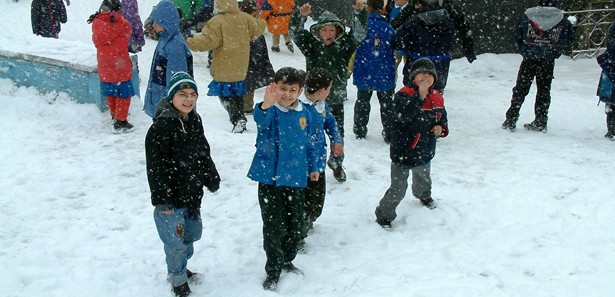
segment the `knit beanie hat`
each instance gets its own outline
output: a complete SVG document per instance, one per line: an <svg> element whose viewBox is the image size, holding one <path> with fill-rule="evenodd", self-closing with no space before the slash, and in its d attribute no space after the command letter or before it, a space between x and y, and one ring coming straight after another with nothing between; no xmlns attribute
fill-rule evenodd
<svg viewBox="0 0 615 297"><path fill-rule="evenodd" d="M411 67L410 80L412 82L413 82L416 75L424 72L432 74L434 76L434 80L437 80L437 75L436 71L435 66L430 59L426 58L420 58L412 63Z"/></svg>
<svg viewBox="0 0 615 297"><path fill-rule="evenodd" d="M103 0L103 1L99 9L101 11L120 11L122 7L120 0Z"/></svg>
<svg viewBox="0 0 615 297"><path fill-rule="evenodd" d="M176 93L180 90L187 88L193 88L198 95L198 89L196 83L190 74L183 72L177 72L171 78L167 92L167 100L171 101Z"/></svg>

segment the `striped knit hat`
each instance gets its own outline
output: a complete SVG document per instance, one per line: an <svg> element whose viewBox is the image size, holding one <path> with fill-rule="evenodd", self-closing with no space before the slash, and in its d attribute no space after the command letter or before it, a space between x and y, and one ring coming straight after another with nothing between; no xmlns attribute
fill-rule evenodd
<svg viewBox="0 0 615 297"><path fill-rule="evenodd" d="M175 93L182 89L189 88L193 88L198 95L198 89L196 83L190 74L183 72L177 72L172 76L167 92L167 100L171 101L174 97Z"/></svg>

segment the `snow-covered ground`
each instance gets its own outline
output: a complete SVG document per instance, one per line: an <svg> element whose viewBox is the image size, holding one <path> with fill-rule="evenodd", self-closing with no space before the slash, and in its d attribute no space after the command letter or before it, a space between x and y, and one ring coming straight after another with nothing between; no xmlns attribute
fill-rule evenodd
<svg viewBox="0 0 615 297"><path fill-rule="evenodd" d="M537 133L518 129L514 134L501 129L521 56L483 54L471 65L465 59L453 61L445 97L451 133L438 143L438 152L432 164L433 196L440 207L429 211L409 195L398 208L398 217L389 233L374 223L374 209L390 183L388 149L380 137L381 127L375 98L366 140L355 140L351 131L356 90L350 83L346 114L346 166L348 182L336 183L329 170L327 199L323 215L315 224L315 231L307 240L307 252L298 256L294 263L303 270L306 276L283 275L277 293L263 291L265 255L262 249L261 223L255 183L245 177L254 151L256 127L250 118L247 134L231 134L227 116L217 98L201 96L198 105L215 160L223 180L220 191L206 194L203 205L204 233L188 266L204 275L203 283L191 286L195 296L397 296L430 297L521 296L594 297L610 296L615 289L615 222L614 143L605 139L605 114L594 95L600 70L594 59L557 60L548 133ZM0 271L0 296L170 296L162 245L155 230L145 171L144 137L151 121L141 110L141 101L134 99L129 119L137 128L130 134L112 134L110 117L95 106L76 104L64 94L42 94L33 88L18 87L4 79L0 81ZM99 2L73 0L59 40L37 38L30 33L30 1L0 0L0 15L4 24L0 37L0 49L21 52L62 47L64 55L79 61L89 61L81 49L91 47L91 28L84 20L98 8ZM302 55L283 52L270 54L275 68L305 66ZM206 53L195 53L196 80L204 90L211 79L206 66ZM143 95L155 42L148 40L143 53L139 54ZM522 110L520 125L533 119L533 90ZM140 1L142 19L147 17L155 1Z"/></svg>

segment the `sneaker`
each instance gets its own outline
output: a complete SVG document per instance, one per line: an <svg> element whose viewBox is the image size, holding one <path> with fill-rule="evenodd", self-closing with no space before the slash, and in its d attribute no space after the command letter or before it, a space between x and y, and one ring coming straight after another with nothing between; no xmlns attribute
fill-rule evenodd
<svg viewBox="0 0 615 297"><path fill-rule="evenodd" d="M273 52L280 52L280 50L279 46L272 46L271 49Z"/></svg>
<svg viewBox="0 0 615 297"><path fill-rule="evenodd" d="M513 131L516 127L516 125L514 121L507 119L501 124L502 129Z"/></svg>
<svg viewBox="0 0 615 297"><path fill-rule="evenodd" d="M391 220L379 219L377 218L375 222L381 226L382 228L386 229L390 229L392 227L391 224L392 221Z"/></svg>
<svg viewBox="0 0 615 297"><path fill-rule="evenodd" d="M233 126L232 133L242 133L247 130L246 125L246 120L240 120Z"/></svg>
<svg viewBox="0 0 615 297"><path fill-rule="evenodd" d="M430 197L426 198L421 198L419 199L422 205L426 207L431 210L436 208L436 205L434 200Z"/></svg>
<svg viewBox="0 0 615 297"><path fill-rule="evenodd" d="M342 165L335 165L331 158L329 161L327 161L327 165L332 169L334 174L334 178L339 182L345 182L347 177Z"/></svg>
<svg viewBox="0 0 615 297"><path fill-rule="evenodd" d="M289 273L291 273L299 275L303 275L303 272L298 268L291 262L287 262L283 264L283 270Z"/></svg>
<svg viewBox="0 0 615 297"><path fill-rule="evenodd" d="M294 48L292 42L287 42L286 45L290 53L294 53Z"/></svg>
<svg viewBox="0 0 615 297"><path fill-rule="evenodd" d="M189 287L187 282L177 287L173 287L173 291L176 297L186 297L190 295L191 293L191 291Z"/></svg>
<svg viewBox="0 0 615 297"><path fill-rule="evenodd" d="M531 131L542 132L547 132L547 128L546 124L539 124L535 121L530 122L532 123L528 123L524 124L524 128Z"/></svg>
<svg viewBox="0 0 615 297"><path fill-rule="evenodd" d="M134 126L127 121L123 121L115 120L113 125L114 129L118 132L127 132L131 130Z"/></svg>
<svg viewBox="0 0 615 297"><path fill-rule="evenodd" d="M279 275L278 277L274 276L268 275L266 279L263 283L263 287L265 290L274 291L277 289L277 284L279 280Z"/></svg>

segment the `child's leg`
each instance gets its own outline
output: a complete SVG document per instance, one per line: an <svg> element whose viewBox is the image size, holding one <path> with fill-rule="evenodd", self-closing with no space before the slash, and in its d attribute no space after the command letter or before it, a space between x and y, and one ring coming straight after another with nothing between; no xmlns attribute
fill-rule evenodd
<svg viewBox="0 0 615 297"><path fill-rule="evenodd" d="M285 43L286 44L291 43L292 41L291 37L289 33L283 35Z"/></svg>
<svg viewBox="0 0 615 297"><path fill-rule="evenodd" d="M228 97L219 97L222 104L225 109L228 113L230 122L235 125L241 120L246 120L246 118L243 109L243 96L232 96Z"/></svg>
<svg viewBox="0 0 615 297"><path fill-rule="evenodd" d="M280 37L281 36L277 34L273 34L272 39L272 47L277 48L279 49Z"/></svg>
<svg viewBox="0 0 615 297"><path fill-rule="evenodd" d="M129 113L129 109L131 102L131 98L117 98L116 96L115 118L115 120L120 121L126 121Z"/></svg>
<svg viewBox="0 0 615 297"><path fill-rule="evenodd" d="M154 219L159 236L164 245L168 274L167 278L173 287L180 286L188 281L186 270L187 262L189 251L192 241L187 246L186 241L186 209L175 209L173 214L164 214L155 208L154 213Z"/></svg>
<svg viewBox="0 0 615 297"><path fill-rule="evenodd" d="M421 166L417 166L412 168L412 192L415 197L419 199L427 199L431 198L431 192L432 182L430 176L430 163Z"/></svg>
<svg viewBox="0 0 615 297"><path fill-rule="evenodd" d="M284 261L284 253L282 247L282 242L284 239L287 226L285 203L281 198L279 189L276 186L259 183L258 188L258 196L263 224L263 247L267 257L267 261L265 267L266 272L268 276L279 277Z"/></svg>
<svg viewBox="0 0 615 297"><path fill-rule="evenodd" d="M537 65L533 60L523 59L521 63L519 68L517 77L516 84L512 91L512 95L511 104L509 108L506 113L506 119L512 122L512 123L516 123L519 117L519 113L522 105L524 101L530 90L536 71Z"/></svg>
<svg viewBox="0 0 615 297"><path fill-rule="evenodd" d="M410 172L410 168L395 163L391 163L391 182L390 186L381 200L375 212L377 219L385 221L393 221L396 217L396 208L404 198L408 187L408 179Z"/></svg>
<svg viewBox="0 0 615 297"><path fill-rule="evenodd" d="M250 91L247 94L243 96L243 109L245 113L248 113L253 111L254 105L254 90Z"/></svg>
<svg viewBox="0 0 615 297"><path fill-rule="evenodd" d="M344 107L343 103L339 103L341 104L329 104L329 106L331 110L331 112L335 119L337 123L339 131L340 131L342 138L344 137Z"/></svg>
<svg viewBox="0 0 615 297"><path fill-rule="evenodd" d="M288 34L284 34L285 45L286 45L289 51L289 52L294 53L294 49L293 45L292 40L289 34L287 33Z"/></svg>
<svg viewBox="0 0 615 297"><path fill-rule="evenodd" d="M445 89L447 82L448 75L450 66L450 59L442 59L438 60L433 61L436 67L437 76L437 80L434 84L434 89L442 91Z"/></svg>
<svg viewBox="0 0 615 297"><path fill-rule="evenodd" d="M553 76L554 68L554 60L544 60L539 63L537 68L536 77L536 83L537 91L534 110L535 112L535 118L536 124L543 126L547 126L548 112L551 101L551 97L550 93Z"/></svg>
<svg viewBox="0 0 615 297"><path fill-rule="evenodd" d="M368 130L367 125L369 121L369 116L371 109L370 101L373 92L370 90L358 90L357 95L357 100L354 107L354 120L353 131L357 139L365 138Z"/></svg>
<svg viewBox="0 0 615 297"><path fill-rule="evenodd" d="M378 91L377 94L380 106L380 112L381 122L383 126L383 130L382 135L386 143L388 143L392 134L392 130L393 114L392 107L395 90L393 89L386 91Z"/></svg>
<svg viewBox="0 0 615 297"><path fill-rule="evenodd" d="M326 183L325 174L326 173L322 172L319 177L319 181L314 181L308 180L307 186L305 190L305 201L304 205L305 213L305 224L303 234L303 238L307 237L307 232L311 229L312 225L316 220L322 213L323 208L325 200L326 190Z"/></svg>
<svg viewBox="0 0 615 297"><path fill-rule="evenodd" d="M106 96L107 101L111 117L113 118L111 119L117 119L115 118L116 106L116 101L117 97L111 96Z"/></svg>
<svg viewBox="0 0 615 297"><path fill-rule="evenodd" d="M287 226L282 244L282 248L284 253L284 263L292 262L295 258L297 254L299 245L303 237L304 223L305 225L304 214L304 204L305 200L303 188L291 187L278 187L284 192L281 200L285 202L285 218L287 221Z"/></svg>
<svg viewBox="0 0 615 297"><path fill-rule="evenodd" d="M615 137L615 106L607 103L605 106L606 119L607 127L607 133L605 137L611 138Z"/></svg>

